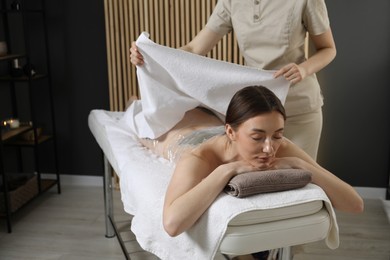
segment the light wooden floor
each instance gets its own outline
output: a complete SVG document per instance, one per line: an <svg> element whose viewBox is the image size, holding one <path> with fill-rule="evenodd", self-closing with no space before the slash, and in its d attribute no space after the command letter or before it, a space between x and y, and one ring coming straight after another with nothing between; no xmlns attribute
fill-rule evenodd
<svg viewBox="0 0 390 260"><path fill-rule="evenodd" d="M339 248L335 250L331 250L327 248L324 242L311 243L295 250L304 252L295 254L294 260L324 260L328 259L337 260L390 260L390 224L385 212L383 204L381 200L365 200L365 212L358 215L349 214L349 213L336 212L338 222L340 231L340 244Z"/></svg>
<svg viewBox="0 0 390 260"><path fill-rule="evenodd" d="M6 260L39 260L107 260L125 259L116 238L104 238L105 226L103 212L103 189L98 187L64 186L61 195L56 194L54 189L35 200L16 214L13 224L13 233L7 234L4 219L0 219L0 260ZM340 247L335 250L328 249L324 242L314 243L294 248L295 255L293 260L323 260L327 259L338 260L360 259L369 260L390 260L390 226L383 207L382 200L366 200L366 211L360 215L355 215L336 212L340 229ZM133 235L128 230L129 225L128 218L123 211L118 192L114 192L116 217L127 247L131 253L130 258L136 260L157 260L158 258L142 250L136 242Z"/></svg>

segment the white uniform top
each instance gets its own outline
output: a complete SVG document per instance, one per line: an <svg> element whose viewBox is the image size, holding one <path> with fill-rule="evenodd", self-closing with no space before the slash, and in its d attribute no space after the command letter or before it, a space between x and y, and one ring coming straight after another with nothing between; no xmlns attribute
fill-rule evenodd
<svg viewBox="0 0 390 260"><path fill-rule="evenodd" d="M324 0L219 0L206 26L218 34L225 35L234 29L242 55L245 59L246 65L267 70L276 70L289 63L302 63L305 59L304 47L306 32L313 35L323 34L329 27L329 21L326 6ZM286 111L288 116L307 113L318 109L324 104L319 84L314 73L291 87L285 105Z"/></svg>

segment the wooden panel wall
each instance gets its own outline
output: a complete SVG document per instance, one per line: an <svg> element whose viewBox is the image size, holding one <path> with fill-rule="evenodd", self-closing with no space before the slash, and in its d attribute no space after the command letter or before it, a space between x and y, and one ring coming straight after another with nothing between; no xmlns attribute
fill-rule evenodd
<svg viewBox="0 0 390 260"><path fill-rule="evenodd" d="M138 95L138 89L136 75L136 68L129 62L129 51L132 41L135 41L142 31L147 31L150 35L150 39L159 44L175 48L181 47L187 43L203 28L217 1L218 0L104 0L105 10L106 41L107 51L110 105L111 111L120 111L124 110L126 102L131 95ZM240 64L244 63L237 46L234 34L230 34L225 36L221 42L208 54L208 57Z"/></svg>

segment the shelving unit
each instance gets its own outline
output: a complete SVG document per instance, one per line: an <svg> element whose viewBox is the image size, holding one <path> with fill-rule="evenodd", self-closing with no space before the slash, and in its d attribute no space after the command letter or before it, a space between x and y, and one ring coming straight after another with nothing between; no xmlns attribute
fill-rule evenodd
<svg viewBox="0 0 390 260"><path fill-rule="evenodd" d="M11 109L8 118L19 118L22 124L18 127L10 129L2 127L0 143L0 216L6 218L7 229L10 234L12 230L12 215L27 203L52 187L57 185L57 193L61 194L60 178L58 167L56 136L54 111L48 42L44 0L20 1L0 0L1 29L4 33L3 37L7 45L8 51L5 56L0 56L0 65L4 63L0 76L0 88L9 87L9 97ZM28 28L33 23L37 24L39 20L40 35L43 44L38 44L40 49L31 43L35 38L30 35ZM15 159L17 172L9 172L4 157L10 149L17 150ZM29 71L23 70L22 74L16 76L12 74L13 65L17 58L17 63L22 62L25 66L38 63L37 68L30 67ZM23 151L28 149L32 151L33 170L26 170L23 163L26 155ZM49 160L54 167L53 171L44 173L50 178L43 179L41 169L42 163L45 159ZM37 107L46 105L45 110L45 118L41 119ZM38 90L46 95L36 97L34 93ZM40 150L43 146L46 150L45 154ZM31 138L23 138L27 133ZM37 55L45 58L36 59ZM42 134L37 130L44 129ZM47 155L50 150L50 160ZM22 98L24 102L17 102ZM34 20L30 24L29 19ZM1 122L6 118L0 118ZM30 69L34 69L33 74ZM8 69L4 69L8 65Z"/></svg>

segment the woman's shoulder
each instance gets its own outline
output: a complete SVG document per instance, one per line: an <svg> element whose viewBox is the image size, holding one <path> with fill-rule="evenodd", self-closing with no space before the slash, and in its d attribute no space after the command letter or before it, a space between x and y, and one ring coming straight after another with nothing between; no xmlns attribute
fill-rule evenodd
<svg viewBox="0 0 390 260"><path fill-rule="evenodd" d="M212 152L208 150L210 149L201 149L196 149L196 151L189 151L182 155L176 165L175 170L179 172L184 171L187 173L186 176L195 176L202 179L206 177L211 171L217 167L215 158L212 154Z"/></svg>
<svg viewBox="0 0 390 260"><path fill-rule="evenodd" d="M191 151L190 154L199 158L207 162L212 165L218 164L217 165L222 163L221 158L223 158L223 154L225 151L225 137L222 135L218 135L206 141Z"/></svg>
<svg viewBox="0 0 390 260"><path fill-rule="evenodd" d="M292 143L288 138L284 137L277 151L276 156L277 157L285 157L289 150L291 149Z"/></svg>

